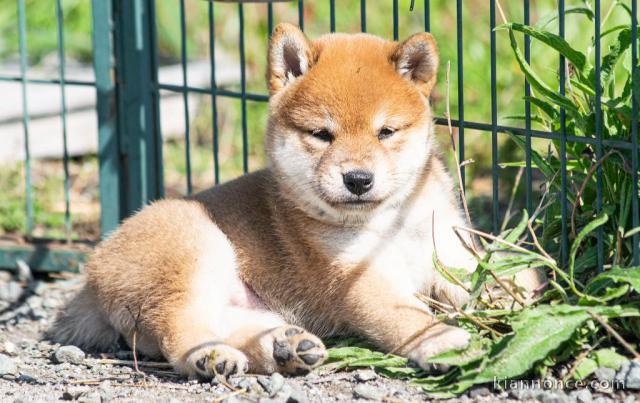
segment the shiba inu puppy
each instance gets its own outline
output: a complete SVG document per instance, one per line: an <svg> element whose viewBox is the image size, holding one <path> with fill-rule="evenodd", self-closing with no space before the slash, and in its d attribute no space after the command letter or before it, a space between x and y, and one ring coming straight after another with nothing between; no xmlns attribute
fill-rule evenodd
<svg viewBox="0 0 640 403"><path fill-rule="evenodd" d="M398 44L365 34L332 34L310 41L297 27L283 23L276 28L270 44L268 80L271 98L266 144L269 167L185 199L158 201L144 208L98 246L86 266L86 285L61 313L50 334L54 340L90 349L107 350L122 337L144 355L165 358L181 373L209 377L247 372L303 374L322 363L327 355L320 337L349 334L365 337L381 349L403 355L424 367L429 356L467 345L470 336L464 329L438 322L416 295L422 293L458 306L466 302L467 292L442 278L433 268L433 251L446 266L474 270L475 260L451 227L464 224L451 179L440 160L433 139L433 121L429 101L439 63L436 42L429 33L419 33Z"/></svg>

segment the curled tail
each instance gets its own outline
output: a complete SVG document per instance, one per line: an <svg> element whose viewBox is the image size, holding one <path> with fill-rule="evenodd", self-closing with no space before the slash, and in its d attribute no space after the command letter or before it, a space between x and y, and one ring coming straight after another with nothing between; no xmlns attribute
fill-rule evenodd
<svg viewBox="0 0 640 403"><path fill-rule="evenodd" d="M53 325L46 333L46 338L58 343L77 346L87 351L111 351L118 345L119 334L110 323L107 317L101 308L94 291L90 286L85 285L82 289L59 313Z"/></svg>

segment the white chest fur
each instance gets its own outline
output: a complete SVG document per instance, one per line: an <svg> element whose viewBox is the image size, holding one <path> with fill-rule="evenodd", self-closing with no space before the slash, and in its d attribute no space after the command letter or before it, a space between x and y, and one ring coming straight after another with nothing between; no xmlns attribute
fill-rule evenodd
<svg viewBox="0 0 640 403"><path fill-rule="evenodd" d="M419 291L429 291L440 277L433 267L434 238L438 258L448 266L472 269L475 265L473 257L466 251L453 231L453 226L465 225L457 206L453 205L445 195L436 192L430 195L421 196L420 200L408 207L386 210L377 214L365 225L355 228L340 228L324 238L325 246L337 264L349 267L364 267L382 275L397 292L412 294Z"/></svg>

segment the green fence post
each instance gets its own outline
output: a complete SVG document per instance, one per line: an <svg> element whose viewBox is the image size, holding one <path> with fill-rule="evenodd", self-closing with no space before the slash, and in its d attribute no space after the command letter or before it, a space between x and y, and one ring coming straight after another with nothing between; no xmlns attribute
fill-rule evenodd
<svg viewBox="0 0 640 403"><path fill-rule="evenodd" d="M103 0L93 0L92 4L93 16L93 64L95 75L97 102L96 108L98 120L98 153L100 173L100 180L101 232L103 237L116 228L124 213L124 206L122 196L122 160L116 127L116 89L114 80L115 70L113 55L112 2Z"/></svg>
<svg viewBox="0 0 640 403"><path fill-rule="evenodd" d="M163 196L162 165L162 143L159 120L157 81L157 65L154 42L155 35L154 0L114 0L114 36L116 77L117 117L120 147L124 155L122 168L125 178L123 192L125 207L122 212L125 217L153 200Z"/></svg>

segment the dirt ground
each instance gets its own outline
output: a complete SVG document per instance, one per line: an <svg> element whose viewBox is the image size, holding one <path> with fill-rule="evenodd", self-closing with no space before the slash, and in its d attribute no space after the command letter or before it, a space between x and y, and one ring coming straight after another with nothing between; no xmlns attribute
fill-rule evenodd
<svg viewBox="0 0 640 403"><path fill-rule="evenodd" d="M278 374L271 376L250 375L229 379L227 383L211 383L196 379L187 379L176 374L167 363L139 360L136 372L132 352L124 350L109 354L89 354L72 347L53 344L43 339L43 334L55 317L57 311L79 286L81 280L79 276L66 276L57 280L45 279L28 280L28 273L23 273L23 279L19 280L0 270L0 402L55 401L73 400L87 402L144 402L148 401L171 402L279 402L328 402L362 400L396 402L429 401L419 388L406 381L387 379L368 369L346 372L315 371L303 377L284 378ZM624 399L629 403L635 400L634 395L588 394L588 400L564 392L534 391L523 393L492 392L486 388L476 388L455 401L531 401L560 402L597 401L601 403Z"/></svg>

